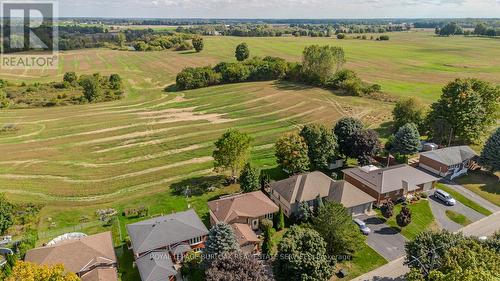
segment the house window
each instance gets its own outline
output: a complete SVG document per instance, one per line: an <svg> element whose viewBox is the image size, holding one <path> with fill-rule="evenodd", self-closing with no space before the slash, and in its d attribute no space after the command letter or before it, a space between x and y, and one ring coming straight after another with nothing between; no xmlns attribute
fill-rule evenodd
<svg viewBox="0 0 500 281"><path fill-rule="evenodd" d="M273 215L271 212L270 214L266 214L265 217L267 219L273 220L271 219L273 219Z"/></svg>
<svg viewBox="0 0 500 281"><path fill-rule="evenodd" d="M189 240L189 244L191 244L191 245L200 243L202 241L201 237L196 237L194 238Z"/></svg>

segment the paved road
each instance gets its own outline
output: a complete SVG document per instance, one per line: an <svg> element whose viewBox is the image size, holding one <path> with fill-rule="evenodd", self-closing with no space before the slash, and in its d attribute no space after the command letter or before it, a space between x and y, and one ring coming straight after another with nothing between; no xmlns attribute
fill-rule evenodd
<svg viewBox="0 0 500 281"><path fill-rule="evenodd" d="M440 182L444 184L465 196L466 197L474 201L483 207L489 210L494 213L500 211L500 207L492 203L473 192L462 186L454 182L452 182L446 179L442 179Z"/></svg>
<svg viewBox="0 0 500 281"><path fill-rule="evenodd" d="M361 276L352 280L353 281L394 281L405 280L404 275L409 271L408 267L404 266L404 258L400 258ZM460 230L466 235L475 236L490 236L496 231L500 230L500 211L489 216L471 224L467 226Z"/></svg>
<svg viewBox="0 0 500 281"><path fill-rule="evenodd" d="M400 234L392 228L386 224L379 218L372 216L360 216L359 219L363 220L372 231L367 238L367 244L371 247L381 255L388 261L396 260L405 254L405 248L406 238Z"/></svg>
<svg viewBox="0 0 500 281"><path fill-rule="evenodd" d="M432 195L429 198L430 206L434 216L437 222L442 228L452 232L456 231L463 227L462 225L456 223L449 219L446 215L446 210L450 210L461 214L465 216L473 222L477 221L485 217L485 216L468 207L457 201L456 205L452 206L448 206L438 199Z"/></svg>

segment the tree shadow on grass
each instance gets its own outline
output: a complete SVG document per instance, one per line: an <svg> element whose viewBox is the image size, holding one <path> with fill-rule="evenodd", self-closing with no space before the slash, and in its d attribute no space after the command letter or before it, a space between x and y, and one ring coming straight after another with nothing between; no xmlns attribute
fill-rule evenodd
<svg viewBox="0 0 500 281"><path fill-rule="evenodd" d="M486 171L475 171L468 173L471 175L467 176L461 177L456 180L459 184L464 185L480 185L480 190L493 194L500 195L500 178L496 175Z"/></svg>
<svg viewBox="0 0 500 281"><path fill-rule="evenodd" d="M278 80L273 83L273 84L275 87L281 90L292 91L296 91L307 90L316 89L317 87L305 84L298 83L296 82L292 82L280 80Z"/></svg>
<svg viewBox="0 0 500 281"><path fill-rule="evenodd" d="M383 138L387 138L391 136L393 132L392 130L393 130L394 123L393 121L389 121L387 122L381 123L379 127L374 129L379 135L379 136Z"/></svg>
<svg viewBox="0 0 500 281"><path fill-rule="evenodd" d="M271 179L271 180L276 181L282 180L287 178L290 176L282 170L279 166L275 166L275 167L267 169L263 169L262 172L268 174Z"/></svg>
<svg viewBox="0 0 500 281"><path fill-rule="evenodd" d="M179 54L182 55L196 54L197 53L196 50L189 50L187 51L180 51Z"/></svg>
<svg viewBox="0 0 500 281"><path fill-rule="evenodd" d="M225 177L220 175L216 175L212 176L203 176L185 179L178 182L172 183L171 188L173 194L178 195L186 196L201 195L207 192L212 191L223 186L225 182Z"/></svg>
<svg viewBox="0 0 500 281"><path fill-rule="evenodd" d="M174 83L172 84L171 84L166 87L165 87L164 91L167 92L177 92L179 91L176 84Z"/></svg>

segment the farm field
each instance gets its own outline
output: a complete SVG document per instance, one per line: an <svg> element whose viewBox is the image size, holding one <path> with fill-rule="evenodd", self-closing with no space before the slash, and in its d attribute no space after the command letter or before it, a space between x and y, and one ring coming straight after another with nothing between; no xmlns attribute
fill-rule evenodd
<svg viewBox="0 0 500 281"><path fill-rule="evenodd" d="M281 82L262 82L226 85L182 92L163 92L164 88L174 82L176 73L186 66L214 65L221 60L233 60L234 47L241 42L247 42L253 55L267 55L280 56L290 60L299 60L303 47L312 44L328 44L344 46L348 60L347 67L357 71L365 80L381 84L386 92L400 96L419 96L429 103L439 98L441 86L457 77L473 76L493 82L500 83L500 41L495 39L454 37L439 38L428 32L390 33L391 40L387 42L317 38L262 38L206 37L204 52L126 52L103 49L80 50L61 53L59 70L0 71L0 79L29 82L60 80L66 71L75 71L79 74L99 72L104 75L119 73L124 79L127 97L121 101L75 106L0 111L0 124L17 124L19 131L0 134L0 192L5 192L9 199L20 202L43 202L39 231L53 233L64 232L70 227L80 224L83 215L96 220L96 209L112 207L120 211L125 208L145 205L150 207L150 214L159 214L193 207L202 215L207 214L206 201L222 193L234 192L238 188L233 186L197 197L188 198L171 193L169 185L194 177L211 175L213 166L211 156L214 141L226 130L235 127L253 136L252 161L262 168L271 169L275 167L273 144L278 136L308 122L320 122L330 126L339 118L346 115L359 117L371 127L376 128L390 120L393 104L363 98L342 96L321 89ZM88 225L82 230L91 233L101 231L102 225ZM118 233L124 233L125 220L120 220Z"/></svg>

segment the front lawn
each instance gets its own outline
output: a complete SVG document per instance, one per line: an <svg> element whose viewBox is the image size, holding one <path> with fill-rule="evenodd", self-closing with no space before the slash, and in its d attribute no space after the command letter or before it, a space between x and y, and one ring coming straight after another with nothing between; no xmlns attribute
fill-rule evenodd
<svg viewBox="0 0 500 281"><path fill-rule="evenodd" d="M337 264L336 269L336 273L341 269L345 269L348 271L348 275L345 279L340 279L335 276L330 280L349 280L362 275L375 269L387 263L385 259L374 250L365 243L361 243L361 247L356 253L352 260L343 262Z"/></svg>
<svg viewBox="0 0 500 281"><path fill-rule="evenodd" d="M447 217L451 220L463 226L465 226L471 223L472 223L468 218L461 214L450 210L446 210L445 212Z"/></svg>
<svg viewBox="0 0 500 281"><path fill-rule="evenodd" d="M415 203L408 204L412 214L412 218L411 223L407 226L403 228L398 226L396 221L396 217L400 212L403 205L399 204L394 207L394 214L390 219L385 219L381 214L380 210L377 210L379 217L383 219L387 225L391 226L399 232L409 240L413 240L417 235L426 230L431 229L438 229L434 219L432 211L429 204L428 200L423 199Z"/></svg>
<svg viewBox="0 0 500 281"><path fill-rule="evenodd" d="M492 214L490 211L473 201L451 188L441 183L436 183L436 188L446 191L448 193L453 197L464 205L486 216L488 216Z"/></svg>
<svg viewBox="0 0 500 281"><path fill-rule="evenodd" d="M469 172L469 174L455 179L456 182L475 193L487 200L500 207L500 180L498 175L480 171L475 171L473 172Z"/></svg>

